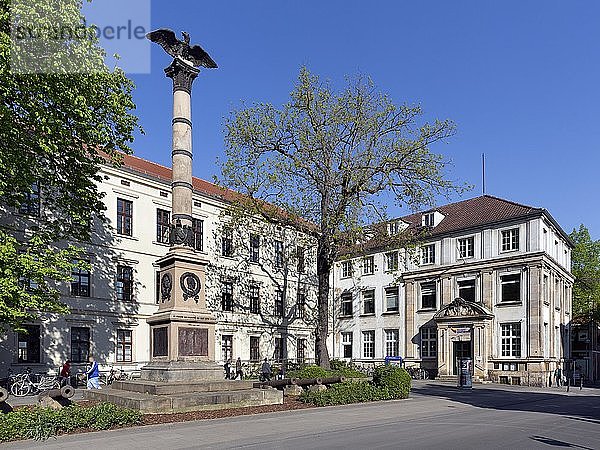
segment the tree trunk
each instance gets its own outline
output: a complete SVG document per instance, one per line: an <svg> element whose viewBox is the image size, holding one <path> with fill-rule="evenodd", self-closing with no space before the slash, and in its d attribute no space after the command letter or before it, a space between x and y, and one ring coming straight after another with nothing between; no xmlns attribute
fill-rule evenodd
<svg viewBox="0 0 600 450"><path fill-rule="evenodd" d="M316 334L316 354L317 364L326 369L330 369L330 363L327 345L327 341L329 325L329 301L330 279L331 266L329 246L327 243L319 242L317 252L317 266L318 288L318 314Z"/></svg>

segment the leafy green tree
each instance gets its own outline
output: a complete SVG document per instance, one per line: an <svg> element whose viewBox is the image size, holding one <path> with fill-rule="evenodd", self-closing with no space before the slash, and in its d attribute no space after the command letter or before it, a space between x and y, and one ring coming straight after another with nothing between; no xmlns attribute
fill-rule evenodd
<svg viewBox="0 0 600 450"><path fill-rule="evenodd" d="M569 235L575 245L572 254L572 273L575 278L573 289L573 301L572 308L574 317L587 317L591 319L600 320L600 240L593 241L587 228L582 223L577 231L575 228Z"/></svg>
<svg viewBox="0 0 600 450"><path fill-rule="evenodd" d="M101 179L99 172L100 165L110 160L117 165L121 153L130 153L129 144L137 127L137 118L130 113L135 107L131 94L133 85L121 69L109 70L104 61L105 55L91 27L86 27L81 12L82 1L69 0L18 2L0 0L0 207L4 218L0 226L0 326L18 329L23 322L35 319L45 312L67 312L66 306L60 303L57 282L68 279L78 254L77 248L55 245L65 239L84 241L89 238L94 217L102 219L104 207L97 184ZM16 36L21 29L44 33L55 32L57 23L73 30L86 30L85 38L74 39L68 33L43 40L19 41ZM35 288L24 280L33 280Z"/></svg>
<svg viewBox="0 0 600 450"><path fill-rule="evenodd" d="M302 67L289 101L280 108L264 103L235 110L226 121L226 158L222 166L222 184L243 194L235 198L241 209L275 222L302 225L317 238L318 318L315 332L318 364L329 368L329 357L326 344L329 322L330 275L334 262L344 247L360 235L373 218L380 220L386 218L386 206L392 200L398 204L413 207L433 203L434 197L459 188L444 177L445 162L443 157L430 151L430 146L451 136L456 127L448 120L426 123L421 120L422 108L412 105L395 105L389 97L378 90L370 80L360 77L349 79L346 86L338 92Z"/></svg>

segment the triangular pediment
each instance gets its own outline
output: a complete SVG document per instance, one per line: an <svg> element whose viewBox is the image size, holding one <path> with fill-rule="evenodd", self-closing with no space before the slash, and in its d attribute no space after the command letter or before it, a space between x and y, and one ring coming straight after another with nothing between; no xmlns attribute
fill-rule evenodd
<svg viewBox="0 0 600 450"><path fill-rule="evenodd" d="M493 318L493 314L484 306L481 304L468 301L461 298L457 298L449 304L442 307L434 316L434 320L438 321L441 320L446 320L467 318L482 319L489 319Z"/></svg>

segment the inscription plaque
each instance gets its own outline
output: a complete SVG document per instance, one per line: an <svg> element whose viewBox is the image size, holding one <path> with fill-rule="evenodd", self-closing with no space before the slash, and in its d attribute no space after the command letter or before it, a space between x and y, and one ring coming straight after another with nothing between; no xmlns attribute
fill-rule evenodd
<svg viewBox="0 0 600 450"><path fill-rule="evenodd" d="M153 357L164 356L168 356L168 340L167 327L161 327L159 328L153 328Z"/></svg>
<svg viewBox="0 0 600 450"><path fill-rule="evenodd" d="M178 347L180 356L208 356L208 329L202 328L192 328L188 327L184 328L183 327L178 329Z"/></svg>

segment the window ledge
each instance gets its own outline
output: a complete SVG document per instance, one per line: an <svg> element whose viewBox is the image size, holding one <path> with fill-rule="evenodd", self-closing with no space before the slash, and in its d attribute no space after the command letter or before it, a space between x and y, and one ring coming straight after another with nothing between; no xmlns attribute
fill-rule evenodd
<svg viewBox="0 0 600 450"><path fill-rule="evenodd" d="M152 241L152 244L166 247L170 247L170 244L168 243L161 242L157 241L153 240L155 241Z"/></svg>
<svg viewBox="0 0 600 450"><path fill-rule="evenodd" d="M523 303L520 301L513 301L511 302L500 302L495 304L494 306L499 307L507 307L522 306Z"/></svg>
<svg viewBox="0 0 600 450"><path fill-rule="evenodd" d="M363 273L362 276L371 276L375 274L375 272L370 272L372 273Z"/></svg>
<svg viewBox="0 0 600 450"><path fill-rule="evenodd" d="M418 313L428 313L437 311L437 308L421 308L416 311Z"/></svg>
<svg viewBox="0 0 600 450"><path fill-rule="evenodd" d="M125 240L139 241L139 238L134 236L132 236L116 233L116 237L118 238L127 239Z"/></svg>
<svg viewBox="0 0 600 450"><path fill-rule="evenodd" d="M351 315L342 315L338 316L338 319L351 319L355 316Z"/></svg>
<svg viewBox="0 0 600 450"><path fill-rule="evenodd" d="M517 249L505 250L500 250L499 253L501 254L514 253L519 252L520 249L518 247Z"/></svg>
<svg viewBox="0 0 600 450"><path fill-rule="evenodd" d="M375 313L364 313L360 314L360 317L374 317L375 315Z"/></svg>
<svg viewBox="0 0 600 450"><path fill-rule="evenodd" d="M397 315L399 314L399 310L390 310L392 311L388 311L382 312L382 315Z"/></svg>

